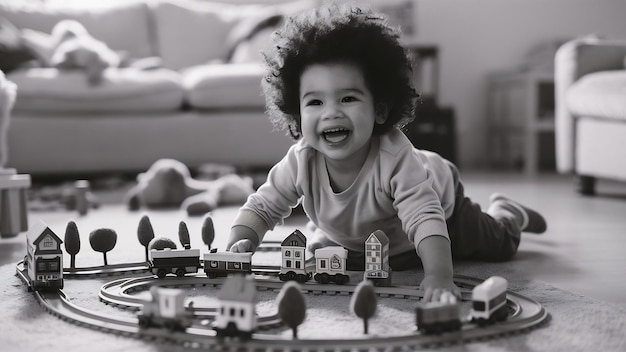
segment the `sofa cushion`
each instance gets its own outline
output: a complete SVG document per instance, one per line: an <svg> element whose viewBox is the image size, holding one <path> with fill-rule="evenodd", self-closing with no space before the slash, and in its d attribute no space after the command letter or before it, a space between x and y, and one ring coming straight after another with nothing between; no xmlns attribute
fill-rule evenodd
<svg viewBox="0 0 626 352"><path fill-rule="evenodd" d="M73 19L83 24L89 33L94 37L106 43L110 47L115 50L128 52L130 56L138 58L153 56L157 54L154 48L154 40L151 29L151 19L149 5L143 2L134 1L124 4L118 1L116 5L98 6L89 9L80 7L69 8L59 5L55 6L32 2L19 2L0 3L0 16L6 18L18 28L28 28L46 33L50 33L55 24L64 19Z"/></svg>
<svg viewBox="0 0 626 352"><path fill-rule="evenodd" d="M258 63L234 64L220 64L196 66L182 71L184 84L187 92L187 101L193 108L241 108L264 107L265 103L262 93L261 80L264 72L262 66Z"/></svg>
<svg viewBox="0 0 626 352"><path fill-rule="evenodd" d="M95 112L99 113L129 111L170 111L180 109L184 97L184 93L180 75L174 71L163 69L144 71L132 68L114 69L107 69L100 84L93 86L89 85L83 72L71 70L63 71L53 68L33 68L26 70L17 70L6 76L18 86L18 95L15 107L15 111L40 111L48 113L61 112Z"/></svg>
<svg viewBox="0 0 626 352"><path fill-rule="evenodd" d="M214 60L223 60L227 49L224 44L224 40L236 22L235 9L233 5L210 3L203 3L188 1L175 1L160 1L154 5L154 16L156 25L157 39L159 51L164 67L176 70L196 65L208 63Z"/></svg>
<svg viewBox="0 0 626 352"><path fill-rule="evenodd" d="M566 102L571 113L580 116L596 117L622 120L626 120L626 70L613 70L611 71L602 71L589 74L582 77L571 86L566 95Z"/></svg>

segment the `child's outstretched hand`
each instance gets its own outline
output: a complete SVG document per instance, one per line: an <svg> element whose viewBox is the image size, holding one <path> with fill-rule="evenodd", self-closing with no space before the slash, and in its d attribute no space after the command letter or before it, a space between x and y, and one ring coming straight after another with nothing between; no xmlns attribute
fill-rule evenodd
<svg viewBox="0 0 626 352"><path fill-rule="evenodd" d="M228 247L227 250L238 253L249 252L254 252L256 249L256 245L250 240L246 239L242 239L237 241Z"/></svg>
<svg viewBox="0 0 626 352"><path fill-rule="evenodd" d="M460 290L454 283L451 279L443 277L433 275L429 275L424 277L424 278L419 287L424 291L423 302L436 302L441 300L442 295L446 292L453 294L455 296L460 297Z"/></svg>
<svg viewBox="0 0 626 352"><path fill-rule="evenodd" d="M234 226L232 227L226 247L227 252L228 251L241 253L246 252L254 252L258 246L258 236L250 227L244 226L238 225L240 226Z"/></svg>

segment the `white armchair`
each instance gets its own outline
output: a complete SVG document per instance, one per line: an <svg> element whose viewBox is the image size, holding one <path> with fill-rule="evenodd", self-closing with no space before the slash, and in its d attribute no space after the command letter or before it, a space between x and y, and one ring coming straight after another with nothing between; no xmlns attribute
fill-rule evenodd
<svg viewBox="0 0 626 352"><path fill-rule="evenodd" d="M622 42L593 38L583 38L570 41L561 46L555 55L555 88L556 122L555 130L557 170L561 173L573 173L578 178L578 192L585 195L591 195L595 193L596 178L612 179L626 181L626 41Z"/></svg>

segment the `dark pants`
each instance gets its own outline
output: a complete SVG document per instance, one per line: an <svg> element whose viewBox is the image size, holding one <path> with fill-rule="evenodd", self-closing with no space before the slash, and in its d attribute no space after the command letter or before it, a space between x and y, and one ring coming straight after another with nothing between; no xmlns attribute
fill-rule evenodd
<svg viewBox="0 0 626 352"><path fill-rule="evenodd" d="M463 184L459 181L459 173L456 167L450 163L455 182L455 204L452 216L446 222L451 243L452 257L457 260L466 260L489 261L493 262L509 260L517 251L521 236L521 230L511 213L504 211L499 211L495 218L488 214L483 212L479 204L472 202L470 198L465 196ZM414 249L389 258L390 267L394 270L405 270L421 266L421 261ZM347 266L349 270L364 270L364 253L350 251L348 255Z"/></svg>

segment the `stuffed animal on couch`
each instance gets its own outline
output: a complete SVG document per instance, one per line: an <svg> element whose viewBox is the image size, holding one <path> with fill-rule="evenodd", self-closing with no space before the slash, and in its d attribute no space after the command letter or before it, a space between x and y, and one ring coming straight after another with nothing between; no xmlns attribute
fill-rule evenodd
<svg viewBox="0 0 626 352"><path fill-rule="evenodd" d="M110 67L136 67L140 69L150 69L160 66L160 58L130 59L126 53L114 51L103 42L91 36L83 25L73 20L63 20L57 23L49 34L26 28L19 29L11 24L8 20L0 18L0 69L6 72L23 67L51 67L66 70L83 70L89 84L94 85L101 83L105 70Z"/></svg>
<svg viewBox="0 0 626 352"><path fill-rule="evenodd" d="M137 184L128 191L125 196L125 202L130 210L137 210L144 206L148 208L157 208L178 207L186 211L191 216L203 215L220 206L244 203L249 195L254 192L252 179L233 174L223 176L211 181L199 180L192 178L189 169L180 161L173 159L159 159L147 171L138 175Z"/></svg>

